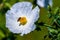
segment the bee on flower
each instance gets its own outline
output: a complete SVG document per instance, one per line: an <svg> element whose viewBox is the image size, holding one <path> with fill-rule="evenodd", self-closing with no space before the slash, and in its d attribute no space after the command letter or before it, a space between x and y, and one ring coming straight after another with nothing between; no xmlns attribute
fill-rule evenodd
<svg viewBox="0 0 60 40"><path fill-rule="evenodd" d="M37 6L33 9L32 10L33 5L29 2L19 2L15 4L11 7L11 9L7 11L6 16L6 26L12 33L16 33L21 35L22 36L25 34L31 33L30 32L35 30L36 26L34 23L38 20L39 16L39 7Z"/></svg>

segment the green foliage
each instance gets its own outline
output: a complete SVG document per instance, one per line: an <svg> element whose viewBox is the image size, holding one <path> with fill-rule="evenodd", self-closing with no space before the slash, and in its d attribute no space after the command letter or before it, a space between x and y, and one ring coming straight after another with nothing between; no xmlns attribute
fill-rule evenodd
<svg viewBox="0 0 60 40"><path fill-rule="evenodd" d="M5 37L5 33L4 35L3 31L0 30L0 39Z"/></svg>
<svg viewBox="0 0 60 40"><path fill-rule="evenodd" d="M47 11L45 8L41 8L40 16L39 20L35 23L37 27L36 30L26 35L25 34L22 38L19 34L14 34L9 31L6 27L6 22L5 13L8 12L6 11L10 9L12 5L18 2L20 2L27 1L32 3L34 7L33 8L36 6L36 0L0 0L0 40L60 40L60 8L55 6L59 4L60 7L59 1L60 1L60 0L58 0L56 4L55 1L57 0L53 0L54 2L55 3L52 8L49 6L48 7ZM56 7L56 8L55 9L55 7ZM48 16L47 17L47 15L48 15Z"/></svg>

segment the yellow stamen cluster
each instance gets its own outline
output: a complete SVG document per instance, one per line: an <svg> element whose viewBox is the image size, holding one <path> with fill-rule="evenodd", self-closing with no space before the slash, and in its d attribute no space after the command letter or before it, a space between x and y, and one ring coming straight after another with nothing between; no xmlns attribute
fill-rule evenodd
<svg viewBox="0 0 60 40"><path fill-rule="evenodd" d="M19 17L17 21L20 22L20 25L24 25L28 22L27 21L26 17Z"/></svg>

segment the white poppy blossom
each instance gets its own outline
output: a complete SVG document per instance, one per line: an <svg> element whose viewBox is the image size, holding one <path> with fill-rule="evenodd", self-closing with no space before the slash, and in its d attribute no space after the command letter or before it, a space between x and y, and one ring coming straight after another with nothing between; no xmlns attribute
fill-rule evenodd
<svg viewBox="0 0 60 40"><path fill-rule="evenodd" d="M37 0L37 5L39 5L41 7L47 7L49 4L52 8L52 0Z"/></svg>
<svg viewBox="0 0 60 40"><path fill-rule="evenodd" d="M32 7L33 7L31 3L29 2L19 2L15 4L14 4L11 9L7 11L6 16L6 27L13 33L18 33L16 34L20 33L22 37L25 33L26 34L30 33L30 32L35 30L36 26L34 23L35 22L38 20L39 16L39 9L37 5L33 10Z"/></svg>

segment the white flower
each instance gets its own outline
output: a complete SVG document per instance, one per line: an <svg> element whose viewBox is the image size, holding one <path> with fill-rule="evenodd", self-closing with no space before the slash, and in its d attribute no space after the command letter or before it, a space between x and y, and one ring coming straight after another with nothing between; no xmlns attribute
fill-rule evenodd
<svg viewBox="0 0 60 40"><path fill-rule="evenodd" d="M15 4L14 4L11 9L7 11L6 16L6 26L11 32L19 34L18 33L22 34L20 35L23 36L25 34L31 33L30 32L35 30L36 26L34 23L35 22L38 20L39 16L39 9L37 5L33 10L32 7L33 7L31 3L29 2L20 2Z"/></svg>
<svg viewBox="0 0 60 40"><path fill-rule="evenodd" d="M52 0L37 0L37 4L41 7L47 7L49 4L52 8Z"/></svg>

